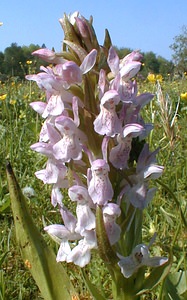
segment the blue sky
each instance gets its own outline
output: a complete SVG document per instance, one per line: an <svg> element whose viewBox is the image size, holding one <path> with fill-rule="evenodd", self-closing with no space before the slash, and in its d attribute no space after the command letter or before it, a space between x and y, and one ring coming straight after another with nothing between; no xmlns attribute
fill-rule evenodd
<svg viewBox="0 0 187 300"><path fill-rule="evenodd" d="M77 10L88 19L91 14L94 19L94 27L98 37L99 42L102 44L104 37L104 31L106 27L109 30L113 44L119 47L128 47L134 49L139 49L144 52L153 51L155 54L160 55L167 59L171 59L172 52L169 47L173 42L173 38L182 32L182 26L187 24L187 0L179 0L175 1L169 0L156 0L152 1L148 0L135 0L131 1L121 0L110 1L98 0L93 1L89 0L8 0L0 0L0 22L4 22L0 29L0 51L4 51L4 49L14 42L21 46L25 45L27 46L32 43L41 45L44 43L49 48L54 47L56 51L60 51L63 38L63 32L58 20L62 17L64 13L68 14Z"/></svg>

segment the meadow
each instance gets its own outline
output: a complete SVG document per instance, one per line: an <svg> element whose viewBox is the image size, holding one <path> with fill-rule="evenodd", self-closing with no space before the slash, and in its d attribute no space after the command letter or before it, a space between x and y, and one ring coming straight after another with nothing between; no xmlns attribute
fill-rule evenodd
<svg viewBox="0 0 187 300"><path fill-rule="evenodd" d="M29 146L37 141L41 126L43 120L31 108L28 103L45 99L45 94L40 91L35 83L21 81L11 77L9 81L0 83L0 201L0 300L11 299L42 299L39 291L27 267L22 260L19 249L17 247L5 170L6 161L10 161L18 179L20 186L24 191L28 201L30 212L40 230L47 241L54 247L54 251L57 252L57 247L46 235L43 230L43 221L61 222L59 216L50 203L50 187L45 185L35 177L34 172L44 166L45 158L31 150ZM176 275L175 280L181 278L181 284L172 285L177 289L181 299L186 299L187 293L187 272L186 268L187 238L186 228L187 224L187 200L187 114L187 76L172 78L156 77L152 74L149 78L139 80L139 88L141 92L148 91L155 94L153 101L146 106L143 113L146 121L154 124L154 128L149 137L149 143L152 149L159 147L158 162L164 166L164 173L156 183L158 189L153 201L149 205L144 216L144 239L149 241L155 230L158 234L154 250L154 255L162 255L160 246L167 252L170 247L173 255L173 263L170 273ZM92 282L99 288L103 287L110 300L110 277L97 255L89 266L85 268L86 273L92 278ZM63 263L80 295L80 299L92 299L82 279L80 269L72 264ZM162 285L156 289L142 297L142 299L160 299L159 297ZM155 95L159 88L160 83L159 98Z"/></svg>

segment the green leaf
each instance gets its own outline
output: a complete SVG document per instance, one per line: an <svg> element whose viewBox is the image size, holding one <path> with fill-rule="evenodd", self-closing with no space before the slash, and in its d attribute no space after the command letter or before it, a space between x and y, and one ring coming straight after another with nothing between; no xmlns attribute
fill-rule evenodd
<svg viewBox="0 0 187 300"><path fill-rule="evenodd" d="M5 300L5 284L4 271L2 270L0 270L0 300Z"/></svg>
<svg viewBox="0 0 187 300"><path fill-rule="evenodd" d="M181 297L180 299L178 292L177 294L177 290L175 286L171 281L168 276L165 280L163 290L163 299L166 300L174 299L177 300L181 300Z"/></svg>
<svg viewBox="0 0 187 300"><path fill-rule="evenodd" d="M3 253L0 258L0 268L2 266L3 262L4 262L6 257L9 252L8 250L7 252Z"/></svg>
<svg viewBox="0 0 187 300"><path fill-rule="evenodd" d="M110 35L108 30L106 28L105 31L105 37L103 47L109 50L112 45L112 43Z"/></svg>
<svg viewBox="0 0 187 300"><path fill-rule="evenodd" d="M9 194L6 194L3 199L0 203L0 213L7 213L5 212L10 211L10 207L11 203L10 202L10 198Z"/></svg>
<svg viewBox="0 0 187 300"><path fill-rule="evenodd" d="M62 57L67 60L72 61L73 61L77 64L79 64L79 60L76 55L75 55L72 53L64 51L63 51L59 53L56 53L57 58L58 57Z"/></svg>
<svg viewBox="0 0 187 300"><path fill-rule="evenodd" d="M26 265L31 273L39 288L44 299L49 300L63 300L61 299L71 300L75 296L79 299L77 296L69 278L66 272L61 264L56 262L56 258L53 250L49 247L36 227L29 212L26 201L25 197L23 195L12 169L10 164L7 164L7 176L12 208L15 226L17 242L19 247L21 251L22 257Z"/></svg>
<svg viewBox="0 0 187 300"><path fill-rule="evenodd" d="M76 53L80 60L82 62L88 53L87 54L86 50L79 45L75 43L68 40L64 40L63 42L67 45Z"/></svg>
<svg viewBox="0 0 187 300"><path fill-rule="evenodd" d="M83 101L84 99L84 95L82 90L80 86L76 85L71 85L68 91L69 91L74 95L78 97Z"/></svg>
<svg viewBox="0 0 187 300"><path fill-rule="evenodd" d="M67 16L66 15L65 13L64 16L61 20L60 23L63 29L65 38L66 39L70 41L74 41L78 46L80 42L78 37L75 31L74 27L70 22Z"/></svg>
<svg viewBox="0 0 187 300"><path fill-rule="evenodd" d="M180 271L169 275L168 278L169 281L175 286L177 290L179 295L183 295L183 294L187 293L187 271Z"/></svg>
<svg viewBox="0 0 187 300"><path fill-rule="evenodd" d="M84 270L82 270L82 272L83 278L88 290L89 291L91 296L92 296L94 300L106 300L106 298L102 296L100 292L98 290L91 282L86 274Z"/></svg>

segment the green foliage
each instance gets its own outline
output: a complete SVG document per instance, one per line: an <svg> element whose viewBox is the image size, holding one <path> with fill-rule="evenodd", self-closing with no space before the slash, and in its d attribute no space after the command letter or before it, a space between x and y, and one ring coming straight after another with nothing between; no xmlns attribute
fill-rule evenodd
<svg viewBox="0 0 187 300"><path fill-rule="evenodd" d="M7 170L7 176L12 208L16 233L17 242L21 252L25 264L29 269L39 288L44 299L51 300L55 299L58 300L64 299L71 300L73 296L76 296L76 294L69 278L66 272L61 264L57 264L55 255L52 249L47 244L36 226L33 221L32 217L29 212L26 200L20 188L11 166L8 162L6 170Z"/></svg>
<svg viewBox="0 0 187 300"><path fill-rule="evenodd" d="M38 45L31 44L28 46L19 46L15 43L12 43L10 46L5 49L4 53L0 52L0 80L3 81L7 79L7 75L9 77L18 77L23 80L25 76L29 71L30 63L28 62L32 62L32 66L36 67L34 68L38 70L39 70L39 66L41 65L41 61L38 59L32 56L32 52L40 48L40 46Z"/></svg>
<svg viewBox="0 0 187 300"><path fill-rule="evenodd" d="M146 53L144 53L144 57L145 69L147 69L147 72L154 73L158 74L159 72L159 63L157 58L155 54L156 53L150 52Z"/></svg>
<svg viewBox="0 0 187 300"><path fill-rule="evenodd" d="M159 65L159 73L163 75L166 79L168 76L169 74L171 78L172 77L174 72L174 65L172 61L169 61L164 58L160 56L157 57L157 58Z"/></svg>
<svg viewBox="0 0 187 300"><path fill-rule="evenodd" d="M183 25L181 34L178 35L174 37L174 42L170 47L173 51L173 59L175 63L176 67L176 69L179 73L183 73L187 71L187 26L184 26Z"/></svg>

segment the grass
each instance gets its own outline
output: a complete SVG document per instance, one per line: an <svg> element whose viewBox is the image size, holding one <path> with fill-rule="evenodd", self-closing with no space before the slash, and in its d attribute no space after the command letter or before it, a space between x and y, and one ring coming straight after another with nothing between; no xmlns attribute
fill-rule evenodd
<svg viewBox="0 0 187 300"><path fill-rule="evenodd" d="M60 222L60 218L50 204L50 187L44 185L34 176L34 172L42 167L45 162L44 158L30 150L30 145L37 141L42 121L30 107L29 103L45 97L35 85L29 82L18 82L13 79L8 82L0 85L1 94L0 99L0 186L0 299L42 299L39 291L28 270L22 261L16 241L5 172L5 165L7 160L11 162L21 187L32 187L36 194L28 200L31 213L36 222L39 229L43 232L43 216L46 221ZM145 213L143 233L145 241L149 241L154 231L158 233L156 244L153 249L155 255L162 255L161 246L168 252L168 247L172 247L174 260L171 272L186 271L187 234L185 225L187 205L186 197L187 191L187 117L187 101L181 101L176 113L177 104L180 94L187 91L187 77L176 81L165 80L161 85L162 104L156 98L144 109L144 118L149 122L154 122L154 129L149 138L151 148L161 147L158 157L159 164L164 165L165 169L161 179L157 181L158 192ZM85 270L88 275L92 278L92 282L100 289L104 288L107 294L107 299L111 299L110 290L111 280L100 260L94 253L95 258ZM80 270L72 264L65 265L72 280L80 294L81 299L91 299L82 279ZM140 82L140 90L154 92L158 91L155 84L147 82ZM143 299L159 299L159 289L142 298ZM56 245L45 236L48 242L57 250Z"/></svg>

